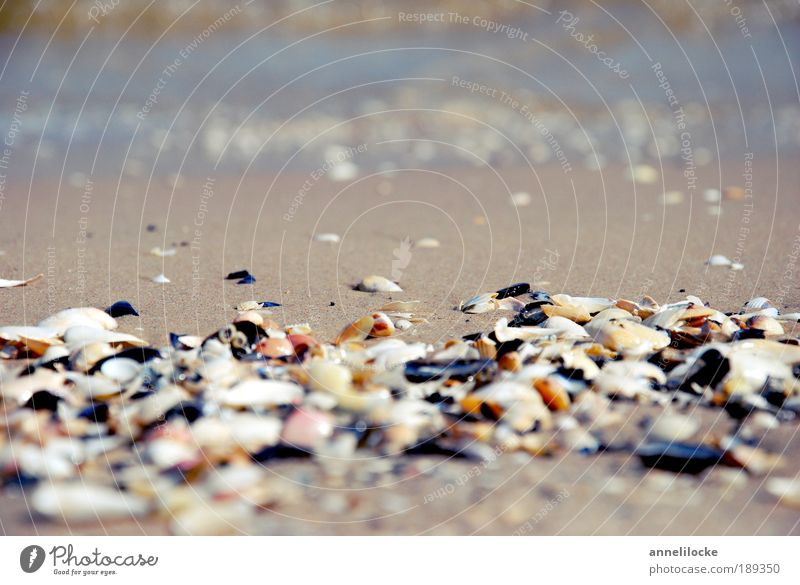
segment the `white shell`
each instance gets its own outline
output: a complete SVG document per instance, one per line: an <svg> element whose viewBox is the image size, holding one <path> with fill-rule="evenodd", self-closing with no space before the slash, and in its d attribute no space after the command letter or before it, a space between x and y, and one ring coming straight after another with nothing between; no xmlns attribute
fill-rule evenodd
<svg viewBox="0 0 800 585"><path fill-rule="evenodd" d="M14 280L0 279L0 288L10 288L14 287L25 286L34 282L42 278L43 274L40 273L36 276L29 279L23 280Z"/></svg>
<svg viewBox="0 0 800 585"><path fill-rule="evenodd" d="M138 375L142 368L141 363L129 358L113 358L105 361L101 366L100 369L103 374L110 379L123 384L126 384L133 380Z"/></svg>
<svg viewBox="0 0 800 585"><path fill-rule="evenodd" d="M440 243L437 239L429 237L425 237L415 241L414 246L415 248L428 249L440 248Z"/></svg>
<svg viewBox="0 0 800 585"><path fill-rule="evenodd" d="M340 242L340 235L333 233L319 233L314 236L314 240L320 242L332 243L336 243Z"/></svg>
<svg viewBox="0 0 800 585"><path fill-rule="evenodd" d="M164 284L172 282L162 273L152 278L152 282L158 284Z"/></svg>
<svg viewBox="0 0 800 585"><path fill-rule="evenodd" d="M127 346L142 347L147 345L147 342L129 334L122 333L89 327L83 326L76 326L68 329L64 335L64 339L68 347L72 349L77 349L82 346L93 343L123 344Z"/></svg>
<svg viewBox="0 0 800 585"><path fill-rule="evenodd" d="M403 289L394 282L384 277L376 275L371 275L363 278L357 288L362 291L367 292L402 292Z"/></svg>
<svg viewBox="0 0 800 585"><path fill-rule="evenodd" d="M281 381L252 379L243 381L229 390L223 391L219 397L220 403L226 406L237 408L256 407L267 407L298 403L303 398L303 388L297 384Z"/></svg>
<svg viewBox="0 0 800 585"><path fill-rule="evenodd" d="M717 254L718 255L712 255L706 262L707 265L712 266L724 266L731 267L732 261L728 258L726 256Z"/></svg>
<svg viewBox="0 0 800 585"><path fill-rule="evenodd" d="M115 319L103 311L99 309L91 307L82 307L63 310L39 322L38 326L53 329L57 331L59 335L63 335L69 328L76 326L82 326L108 330L112 330L117 329L118 325Z"/></svg>

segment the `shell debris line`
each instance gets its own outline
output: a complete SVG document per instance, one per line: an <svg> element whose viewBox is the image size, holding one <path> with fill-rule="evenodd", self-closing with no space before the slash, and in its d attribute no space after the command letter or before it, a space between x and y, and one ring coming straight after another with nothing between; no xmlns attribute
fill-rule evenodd
<svg viewBox="0 0 800 585"><path fill-rule="evenodd" d="M800 411L800 340L797 335L798 313L783 314L763 296L749 300L737 313L724 314L692 295L665 305L648 296L634 300L549 293L522 282L472 297L458 307L465 313L500 313L490 330L428 344L413 338L414 328L426 325L423 302L395 299L345 324L334 339L322 339L308 324L279 324L270 309L281 306L272 301L250 300L237 305L234 320L206 337L172 334L167 347L154 347L139 338L118 331L117 317L131 319L138 312L123 300L106 309L72 308L52 315L34 326L0 326L0 397L4 414L0 421L0 478L4 486L24 486L34 511L42 517L76 521L150 517L170 519L172 532L213 534L244 529L262 507L280 508L285 493L270 487L268 467L274 460L310 456L313 461L407 457L420 453L479 459L517 451L533 457L627 454L624 465L645 474L651 468L695 476L728 466L750 475L773 475L755 488L781 505L798 506L800 480L774 476L784 463L779 445L760 441L768 430L796 423ZM367 277L362 289L398 291L399 286L383 277ZM618 408L626 403L649 407L647 419L622 417ZM705 429L697 411L711 412L725 424ZM620 424L638 440L617 439Z"/></svg>

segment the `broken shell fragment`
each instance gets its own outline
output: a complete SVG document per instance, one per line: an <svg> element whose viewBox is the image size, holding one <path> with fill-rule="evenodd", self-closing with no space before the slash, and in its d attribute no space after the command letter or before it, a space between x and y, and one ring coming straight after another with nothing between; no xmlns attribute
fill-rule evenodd
<svg viewBox="0 0 800 585"><path fill-rule="evenodd" d="M9 288L25 286L37 281L44 277L41 273L29 279L19 280L14 280L0 279L0 288Z"/></svg>
<svg viewBox="0 0 800 585"><path fill-rule="evenodd" d="M152 282L158 284L166 284L171 282L169 278L168 278L162 273L152 278Z"/></svg>
<svg viewBox="0 0 800 585"><path fill-rule="evenodd" d="M363 278L357 287L358 290L366 292L402 292L403 289L394 282L389 280L384 277L376 275L371 275Z"/></svg>
<svg viewBox="0 0 800 585"><path fill-rule="evenodd" d="M336 338L333 342L337 345L353 341L364 341L371 333L375 324L375 319L371 316L364 316L345 327Z"/></svg>

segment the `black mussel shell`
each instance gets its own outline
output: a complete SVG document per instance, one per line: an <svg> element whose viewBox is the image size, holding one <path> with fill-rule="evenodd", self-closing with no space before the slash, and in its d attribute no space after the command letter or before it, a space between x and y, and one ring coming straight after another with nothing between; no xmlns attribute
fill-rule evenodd
<svg viewBox="0 0 800 585"><path fill-rule="evenodd" d="M101 402L93 402L93 403L80 411L77 415L80 418L85 418L97 423L103 423L107 422L109 414L109 408L108 404Z"/></svg>
<svg viewBox="0 0 800 585"><path fill-rule="evenodd" d="M41 390L33 393L29 399L25 403L23 407L32 409L37 411L42 410L56 412L58 405L62 398L46 390Z"/></svg>
<svg viewBox="0 0 800 585"><path fill-rule="evenodd" d="M730 370L730 365L728 360L717 349L709 349L698 358L700 365L691 375L686 377L680 387L681 390L693 392L692 384L696 384L701 387L709 387L714 388L723 380Z"/></svg>
<svg viewBox="0 0 800 585"><path fill-rule="evenodd" d="M254 284L256 281L255 277L249 274L248 274L238 281L237 284L242 285Z"/></svg>
<svg viewBox="0 0 800 585"><path fill-rule="evenodd" d="M530 305L539 306L546 304L552 304L552 299L548 292L542 291L532 291L528 293L528 295L532 302L527 305L526 308L534 308Z"/></svg>
<svg viewBox="0 0 800 585"><path fill-rule="evenodd" d="M280 307L281 305L280 303L269 301L264 301L259 303L261 307L266 308Z"/></svg>
<svg viewBox="0 0 800 585"><path fill-rule="evenodd" d="M249 270L239 270L230 273L224 278L227 280L238 280L250 276Z"/></svg>
<svg viewBox="0 0 800 585"><path fill-rule="evenodd" d="M172 418L184 418L187 422L192 423L203 416L203 407L202 403L194 401L184 401L177 404L165 412L163 416L165 420L169 420Z"/></svg>
<svg viewBox="0 0 800 585"><path fill-rule="evenodd" d="M719 463L723 456L723 451L704 445L675 442L665 442L659 441L645 444L638 449L637 453L644 466L679 473L698 474L710 467Z"/></svg>
<svg viewBox="0 0 800 585"><path fill-rule="evenodd" d="M114 303L105 309L105 312L109 315L114 318L131 315L136 317L140 315L128 301L121 300Z"/></svg>
<svg viewBox="0 0 800 585"><path fill-rule="evenodd" d="M530 283L520 282L501 289L496 292L498 300L510 297L515 297L523 295L530 291Z"/></svg>
<svg viewBox="0 0 800 585"><path fill-rule="evenodd" d="M549 317L539 308L539 304L529 309L528 307L535 303L531 303L521 310L509 323L509 327L537 326L544 322Z"/></svg>
<svg viewBox="0 0 800 585"><path fill-rule="evenodd" d="M440 361L414 360L405 363L405 376L411 383L423 383L431 380L446 379L452 379L458 381L466 381L477 376L484 377L493 375L497 368L497 363L493 360L478 359L474 360L461 360Z"/></svg>
<svg viewBox="0 0 800 585"><path fill-rule="evenodd" d="M263 462L271 460L302 458L307 458L311 456L311 452L303 449L287 445L281 444L267 447L255 453L251 454L252 459L257 462Z"/></svg>

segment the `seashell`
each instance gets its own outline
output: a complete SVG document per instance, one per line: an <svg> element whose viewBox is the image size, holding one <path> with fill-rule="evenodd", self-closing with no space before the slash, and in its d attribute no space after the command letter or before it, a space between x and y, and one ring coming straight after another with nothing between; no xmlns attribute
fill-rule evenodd
<svg viewBox="0 0 800 585"><path fill-rule="evenodd" d="M160 419L164 421L164 414L183 401L189 398L189 394L183 389L176 385L169 385L150 395L135 402L135 410L131 413L134 420L141 425L149 425Z"/></svg>
<svg viewBox="0 0 800 585"><path fill-rule="evenodd" d="M112 316L101 310L90 307L68 309L58 312L39 322L38 326L41 327L55 330L58 335L63 335L70 328L76 326L81 326L99 329L112 330L116 329L118 325L116 321Z"/></svg>
<svg viewBox="0 0 800 585"><path fill-rule="evenodd" d="M415 248L426 249L440 248L440 243L437 239L429 237L425 237L415 241L414 246Z"/></svg>
<svg viewBox="0 0 800 585"><path fill-rule="evenodd" d="M32 508L38 513L51 518L78 522L94 520L118 520L143 516L149 512L149 506L145 499L130 494L126 494L112 488L82 482L49 483L39 486L31 497Z"/></svg>
<svg viewBox="0 0 800 585"><path fill-rule="evenodd" d="M287 335L292 334L308 335L312 334L313 330L309 323L299 323L285 326L285 331Z"/></svg>
<svg viewBox="0 0 800 585"><path fill-rule="evenodd" d="M143 347L147 345L146 342L132 335L84 326L72 326L64 333L64 341L69 348L78 348L90 344L100 343L116 345L121 345L125 347Z"/></svg>
<svg viewBox="0 0 800 585"><path fill-rule="evenodd" d="M245 269L229 272L224 278L226 280L240 280L251 276L250 272Z"/></svg>
<svg viewBox="0 0 800 585"><path fill-rule="evenodd" d="M784 329L780 322L773 317L761 315L751 317L747 320L746 324L748 328L762 330L767 335L784 335Z"/></svg>
<svg viewBox="0 0 800 585"><path fill-rule="evenodd" d="M166 284L172 282L162 273L150 279L152 282L158 284Z"/></svg>
<svg viewBox="0 0 800 585"><path fill-rule="evenodd" d="M629 179L635 182L643 184L652 184L658 181L660 175L657 169L650 165L644 164L638 164L628 168L628 173L627 175Z"/></svg>
<svg viewBox="0 0 800 585"><path fill-rule="evenodd" d="M465 302L461 303L459 309L463 312L473 314L478 314L492 311L498 309L497 296L496 292L486 293L471 298Z"/></svg>
<svg viewBox="0 0 800 585"><path fill-rule="evenodd" d="M516 298L509 297L494 301L496 302L497 309L503 310L518 311L522 310L526 305L524 302Z"/></svg>
<svg viewBox="0 0 800 585"><path fill-rule="evenodd" d="M482 335L479 339L474 342L474 345L483 359L495 359L497 356L497 346L491 339L484 335Z"/></svg>
<svg viewBox="0 0 800 585"><path fill-rule="evenodd" d="M516 207L524 207L530 205L532 198L530 194L526 192L518 192L511 194L511 203Z"/></svg>
<svg viewBox="0 0 800 585"><path fill-rule="evenodd" d="M261 408L300 403L303 397L303 387L293 383L271 380L250 379L241 382L229 390L222 391L218 399L222 405L234 408L240 408L257 407Z"/></svg>
<svg viewBox="0 0 800 585"><path fill-rule="evenodd" d="M314 240L320 242L332 243L336 243L340 242L340 236L334 233L319 233L314 236Z"/></svg>
<svg viewBox="0 0 800 585"><path fill-rule="evenodd" d="M773 308L772 304L767 298L763 297L756 297L747 301L743 306L744 312L749 312L754 310L758 310L768 308Z"/></svg>
<svg viewBox="0 0 800 585"><path fill-rule="evenodd" d="M600 297L579 297L563 294L551 295L552 302L557 305L562 306L572 306L581 308L590 314L594 314L614 306L616 302L611 299Z"/></svg>
<svg viewBox="0 0 800 585"><path fill-rule="evenodd" d="M721 441L721 446L724 450L724 463L731 466L743 468L751 474L761 476L780 468L783 464L782 458L778 455L768 453L764 451L740 442L737 438L727 437Z"/></svg>
<svg viewBox="0 0 800 585"><path fill-rule="evenodd" d="M88 376L75 372L69 372L65 374L66 379L70 381L80 393L88 398L95 399L105 399L119 394L123 391L123 387L115 381L97 376Z"/></svg>
<svg viewBox="0 0 800 585"><path fill-rule="evenodd" d="M43 273L41 273L31 278L23 280L14 280L0 279L0 288L9 288L16 287L25 286L32 283L37 281L43 277Z"/></svg>
<svg viewBox="0 0 800 585"><path fill-rule="evenodd" d="M569 396L564 388L554 378L542 378L534 382L534 387L539 393L545 405L552 411L565 411L570 409L570 401Z"/></svg>
<svg viewBox="0 0 800 585"><path fill-rule="evenodd" d="M139 314L128 301L121 300L114 303L103 311L113 318L130 315L139 316ZM109 327L112 329L116 327Z"/></svg>
<svg viewBox="0 0 800 585"><path fill-rule="evenodd" d="M334 418L329 412L298 408L288 417L281 434L281 441L296 448L313 451L333 435L334 427Z"/></svg>
<svg viewBox="0 0 800 585"><path fill-rule="evenodd" d="M375 324L375 319L371 316L364 316L345 327L335 339L334 344L339 345L347 342L356 341L363 341L369 336Z"/></svg>
<svg viewBox="0 0 800 585"><path fill-rule="evenodd" d="M583 307L576 305L544 305L541 310L549 317L560 317L565 318L576 323L586 323L591 320L591 316Z"/></svg>
<svg viewBox="0 0 800 585"><path fill-rule="evenodd" d="M376 275L371 275L363 278L357 287L357 290L368 292L402 292L403 289L398 286L395 282L389 280L384 277Z"/></svg>
<svg viewBox="0 0 800 585"><path fill-rule="evenodd" d="M380 312L372 313L373 325L369 333L370 336L375 337L385 337L393 335L395 332L395 326L389 317L384 313Z"/></svg>
<svg viewBox="0 0 800 585"><path fill-rule="evenodd" d="M446 380L467 381L479 375L490 379L498 367L494 360L484 359L469 360L465 359L454 359L456 360L440 361L414 360L406 362L404 374L407 380L413 383L422 383L442 379Z"/></svg>
<svg viewBox="0 0 800 585"><path fill-rule="evenodd" d="M606 323L594 337L597 341L609 349L629 355L635 356L655 352L669 345L671 340L668 335L646 326L629 320L613 321Z"/></svg>
<svg viewBox="0 0 800 585"><path fill-rule="evenodd" d="M711 256L706 262L706 265L713 266L719 266L730 267L733 263L730 259L723 255L716 254Z"/></svg>
<svg viewBox="0 0 800 585"><path fill-rule="evenodd" d="M124 385L130 383L138 376L142 369L142 365L138 362L132 359L123 357L116 357L111 359L104 361L100 368L101 373L110 379Z"/></svg>
<svg viewBox="0 0 800 585"><path fill-rule="evenodd" d="M393 301L383 305L379 310L388 313L407 313L412 314L420 303L420 301Z"/></svg>
<svg viewBox="0 0 800 585"><path fill-rule="evenodd" d="M696 419L680 414L667 412L656 416L652 422L648 430L648 437L658 441L669 442L687 441L699 428L699 424Z"/></svg>
<svg viewBox="0 0 800 585"><path fill-rule="evenodd" d="M530 292L530 284L525 282L520 282L501 289L496 292L496 299L500 300L511 297L516 297L524 295Z"/></svg>
<svg viewBox="0 0 800 585"><path fill-rule="evenodd" d="M234 324L238 323L247 322L251 323L263 329L265 322L264 316L260 312L252 311L246 311L238 314L236 318L233 321Z"/></svg>
<svg viewBox="0 0 800 585"><path fill-rule="evenodd" d="M146 459L156 467L161 470L166 470L174 468L188 468L197 464L199 456L197 445L174 440L169 437L163 437L148 442L144 451Z"/></svg>
<svg viewBox="0 0 800 585"><path fill-rule="evenodd" d="M35 354L40 355L44 354L50 346L63 344L56 330L44 327L22 326L6 326L0 328L0 340L12 343L18 346L23 347Z"/></svg>
<svg viewBox="0 0 800 585"><path fill-rule="evenodd" d="M560 339L581 339L590 337L588 333L584 327L578 324L573 321L562 316L552 316L542 323L542 328L554 331L556 336Z"/></svg>
<svg viewBox="0 0 800 585"><path fill-rule="evenodd" d="M678 473L685 473L695 475L720 462L723 456L723 452L712 447L679 442L666 442L659 441L646 444L637 449L637 454L645 467L661 469Z"/></svg>
<svg viewBox="0 0 800 585"><path fill-rule="evenodd" d="M295 354L295 349L293 343L287 338L265 338L260 340L256 346L255 351L264 356L271 359L292 356Z"/></svg>
<svg viewBox="0 0 800 585"><path fill-rule="evenodd" d="M342 394L349 393L352 389L352 375L349 369L343 365L321 360L313 360L309 369L310 383L312 388L316 390L328 392L335 394Z"/></svg>
<svg viewBox="0 0 800 585"><path fill-rule="evenodd" d="M177 255L177 249L173 247L164 249L160 247L156 246L151 249L149 253L152 255L159 257L169 257Z"/></svg>
<svg viewBox="0 0 800 585"><path fill-rule="evenodd" d="M114 354L114 350L108 343L90 343L82 347L72 354L70 361L70 369L86 373L98 362L107 357Z"/></svg>
<svg viewBox="0 0 800 585"><path fill-rule="evenodd" d="M413 324L409 320L405 319L397 319L394 324L396 329L400 331L406 331L412 328Z"/></svg>
<svg viewBox="0 0 800 585"><path fill-rule="evenodd" d="M225 421L229 430L232 442L250 453L254 453L266 448L278 444L283 423L279 419L261 414L253 414L245 412Z"/></svg>
<svg viewBox="0 0 800 585"><path fill-rule="evenodd" d="M507 381L491 383L468 395L461 400L461 405L465 412L494 420L502 418L509 426L519 432L525 432L529 430L538 422L549 421L550 417L549 411L543 402L540 394L528 386L517 382Z"/></svg>

